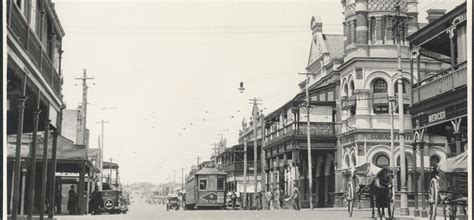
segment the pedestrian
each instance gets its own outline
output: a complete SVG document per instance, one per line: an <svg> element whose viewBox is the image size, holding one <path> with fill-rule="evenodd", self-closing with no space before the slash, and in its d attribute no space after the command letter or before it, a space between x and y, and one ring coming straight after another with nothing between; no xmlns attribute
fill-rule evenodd
<svg viewBox="0 0 474 220"><path fill-rule="evenodd" d="M235 190L234 190L231 195L231 199L232 205L233 210L235 210L236 203L237 197Z"/></svg>
<svg viewBox="0 0 474 220"><path fill-rule="evenodd" d="M266 196L268 210L273 210L273 198L272 187L269 188L271 189L267 191Z"/></svg>
<svg viewBox="0 0 474 220"><path fill-rule="evenodd" d="M96 215L99 214L99 197L100 197L99 193L98 186L96 185L93 192L92 193L90 197L89 208L90 206L90 212L92 215Z"/></svg>
<svg viewBox="0 0 474 220"><path fill-rule="evenodd" d="M77 206L78 196L75 190L75 186L73 185L71 185L71 187L68 193L68 203L67 208L69 212L70 215L76 214L76 210Z"/></svg>
<svg viewBox="0 0 474 220"><path fill-rule="evenodd" d="M259 205L259 210L263 210L263 194L264 196L263 191L259 191L261 192L258 192L259 196L259 202L258 200L260 207Z"/></svg>
<svg viewBox="0 0 474 220"><path fill-rule="evenodd" d="M300 210L301 208L300 201L300 197L301 195L296 183L294 183L293 195L289 198L287 199L293 199L293 204L292 204L294 209L296 210Z"/></svg>
<svg viewBox="0 0 474 220"><path fill-rule="evenodd" d="M56 190L55 200L56 212L57 214L61 214L61 207L62 201L62 197L61 186L60 188Z"/></svg>
<svg viewBox="0 0 474 220"><path fill-rule="evenodd" d="M279 185L277 185L274 195L274 199L275 209L278 209L276 210L280 209L280 189Z"/></svg>

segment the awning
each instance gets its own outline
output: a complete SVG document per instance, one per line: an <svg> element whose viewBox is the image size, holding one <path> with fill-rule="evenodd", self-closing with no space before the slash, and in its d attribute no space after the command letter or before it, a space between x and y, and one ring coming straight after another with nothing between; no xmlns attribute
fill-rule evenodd
<svg viewBox="0 0 474 220"><path fill-rule="evenodd" d="M468 172L468 166L467 162L468 158L467 151L465 151L465 152L461 154L451 158L448 158L446 161L446 168L441 171L448 172Z"/></svg>

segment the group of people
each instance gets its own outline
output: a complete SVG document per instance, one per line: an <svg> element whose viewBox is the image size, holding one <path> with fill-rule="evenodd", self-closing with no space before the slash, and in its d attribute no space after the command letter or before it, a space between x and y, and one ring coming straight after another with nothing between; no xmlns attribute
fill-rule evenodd
<svg viewBox="0 0 474 220"><path fill-rule="evenodd" d="M301 200L301 194L298 188L296 182L294 185L293 191L291 196L285 199L281 196L285 193L281 190L278 184L275 190L270 185L270 189L266 192L261 191L256 193L256 200L257 204L256 209L259 210L264 210L263 204L263 200L265 199L266 205L266 210L282 209L284 205L284 201L292 200L292 205L293 209L297 210L301 210L300 198ZM232 208L235 209L236 203L238 198L234 190L231 196Z"/></svg>

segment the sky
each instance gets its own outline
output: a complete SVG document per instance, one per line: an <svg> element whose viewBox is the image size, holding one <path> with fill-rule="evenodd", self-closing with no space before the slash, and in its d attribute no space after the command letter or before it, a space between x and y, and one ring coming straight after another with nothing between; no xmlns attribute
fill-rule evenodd
<svg viewBox="0 0 474 220"><path fill-rule="evenodd" d="M104 0L100 1L70 0L55 0L55 7L66 34L63 43L64 100L69 109L77 108L81 101L81 82L74 77L81 77L84 69L95 79L89 81L87 126L90 130L90 148L96 148L101 131L100 120L105 120L104 159L119 163L122 183L149 182L157 184L175 179L180 182L182 167L186 173L197 162L197 157L209 159L213 146L220 138L219 134L226 138L228 147L236 144L243 117L249 119L252 107L248 99L258 98L263 100L260 107L264 114L272 112L299 93L298 83L304 79L297 72L305 72L312 38L310 27L311 16L319 16L323 22L323 32L329 34L342 34L342 8L339 0L285 1L281 0L239 1L232 0L210 1L189 0L181 1L167 1L153 0L131 1ZM426 10L430 8L441 8L452 9L463 1L457 0L419 0L420 22L426 22ZM245 92L241 93L237 90L240 82L244 82Z"/></svg>

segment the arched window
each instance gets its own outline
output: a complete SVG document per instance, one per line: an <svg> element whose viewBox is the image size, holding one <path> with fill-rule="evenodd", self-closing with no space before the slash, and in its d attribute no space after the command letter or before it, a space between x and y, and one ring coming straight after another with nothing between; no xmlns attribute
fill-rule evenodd
<svg viewBox="0 0 474 220"><path fill-rule="evenodd" d="M345 160L346 167L350 167L351 165L350 164L350 160L348 155L346 155Z"/></svg>
<svg viewBox="0 0 474 220"><path fill-rule="evenodd" d="M430 166L432 167L439 164L440 160L440 158L436 155L432 155L430 158Z"/></svg>
<svg viewBox="0 0 474 220"><path fill-rule="evenodd" d="M376 93L387 93L387 83L382 79L376 79L373 84L373 92Z"/></svg>
<svg viewBox="0 0 474 220"><path fill-rule="evenodd" d="M344 88L344 92L346 96L347 96L351 95L349 93L348 84L345 84Z"/></svg>
<svg viewBox="0 0 474 220"><path fill-rule="evenodd" d="M379 166L380 167L386 167L390 166L390 160L386 155L382 154L378 155L375 159L375 165Z"/></svg>
<svg viewBox="0 0 474 220"><path fill-rule="evenodd" d="M352 163L354 167L355 167L357 163L356 162L356 157L354 152L352 155Z"/></svg>
<svg viewBox="0 0 474 220"><path fill-rule="evenodd" d="M350 83L350 90L352 95L352 91L353 92L355 88L354 86L354 82L352 79Z"/></svg>
<svg viewBox="0 0 474 220"><path fill-rule="evenodd" d="M406 87L407 83L406 80L402 80L402 90L404 94L408 91L406 91ZM398 79L394 84L394 90L395 94L398 94Z"/></svg>

